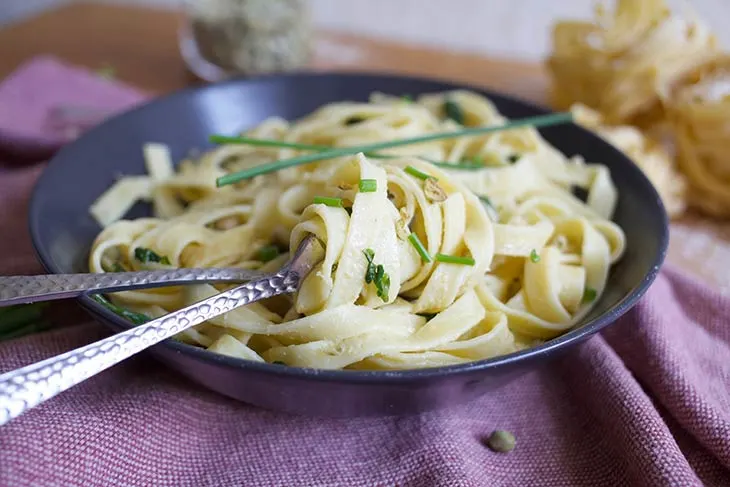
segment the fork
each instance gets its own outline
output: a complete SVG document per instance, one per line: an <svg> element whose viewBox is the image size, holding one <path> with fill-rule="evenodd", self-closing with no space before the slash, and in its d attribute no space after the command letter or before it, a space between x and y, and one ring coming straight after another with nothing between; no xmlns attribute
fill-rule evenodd
<svg viewBox="0 0 730 487"><path fill-rule="evenodd" d="M305 277L323 259L324 249L318 240L310 235L301 242L291 260L280 270L273 274L261 275L244 284L102 340L16 370L0 375L0 426L39 404L147 348L175 335L184 330L244 305L267 298L296 291ZM71 297L86 293L148 287L152 278L154 286L171 285L171 281L162 281L160 274L150 278L148 273L119 273L115 282L74 279L72 274L57 282L71 282L62 289L51 289L52 276L42 276L46 280L37 280L4 300L3 306L14 302L23 302ZM181 274L175 283L205 282L215 275L218 281L222 274L191 273L196 276L205 274L206 278L187 278L191 275L188 268L188 274ZM121 278L122 274L145 274L144 278L128 277L126 282ZM91 281L91 287L83 285ZM5 289L8 296L13 292Z"/></svg>

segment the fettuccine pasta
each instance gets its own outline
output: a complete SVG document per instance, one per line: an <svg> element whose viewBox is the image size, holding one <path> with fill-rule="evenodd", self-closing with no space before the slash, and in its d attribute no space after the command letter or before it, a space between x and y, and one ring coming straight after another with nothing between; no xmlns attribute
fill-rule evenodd
<svg viewBox="0 0 730 487"><path fill-rule="evenodd" d="M628 125L611 125L607 124L601 114L581 104L577 104L570 108L577 123L589 129L606 140L626 154L644 173L656 189L660 196L667 212L670 217L677 217L684 213L687 206L687 184L684 175L678 172L673 159L669 152L658 142L649 137L636 127Z"/></svg>
<svg viewBox="0 0 730 487"><path fill-rule="evenodd" d="M722 217L730 217L730 157L727 150L727 142L730 135L730 55L719 55L684 74L681 78L667 84L662 93L672 132L676 141L679 162L691 185L693 206L711 215Z"/></svg>
<svg viewBox="0 0 730 487"><path fill-rule="evenodd" d="M547 63L553 81L552 102L557 108L566 109L575 103L582 103L601 112L609 123L649 124L662 115L656 87L666 80L671 79L710 56L717 50L716 38L705 25L689 13L681 15L670 12L664 0L617 0L613 12L598 4L595 22L563 21L556 24L553 31L553 51Z"/></svg>
<svg viewBox="0 0 730 487"><path fill-rule="evenodd" d="M611 219L618 196L606 166L568 158L545 141L534 128L519 128L477 136L461 137L387 149L377 154L346 156L261 175L234 185L216 188L216 178L237 170L291 157L303 151L288 148L227 144L180 163L175 171L165 146L150 144L145 147L148 175L119 180L90 210L105 228L95 240L88 261L92 272L173 267L235 266L274 272L286 262L289 254L307 235L314 235L325 247L325 258L303 282L297 294L244 306L180 334L177 339L220 353L254 361L327 369L404 369L457 364L507 354L562 335L584 317L604 291L611 267L624 253L625 235ZM245 133L251 137L330 146L349 146L458 129L467 126L497 125L507 122L488 99L467 91L422 95L415 102L375 93L369 103L330 103L297 122L272 117ZM115 306L146 317L157 317L219 292L227 286L196 285L115 293L111 298ZM155 217L132 220L119 219L135 200L152 201Z"/></svg>

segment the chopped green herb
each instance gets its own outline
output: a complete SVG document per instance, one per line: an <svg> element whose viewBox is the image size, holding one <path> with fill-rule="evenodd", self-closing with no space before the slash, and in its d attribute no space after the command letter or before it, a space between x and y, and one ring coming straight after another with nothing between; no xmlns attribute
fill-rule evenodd
<svg viewBox="0 0 730 487"><path fill-rule="evenodd" d="M301 155L249 168L219 177L216 181L217 186L221 187L264 174L317 161L326 160L362 152L368 154L384 149L439 140L478 135L503 131L526 126L531 126L536 128L571 122L574 116L569 112L565 112L526 118L518 120L512 120L504 124L466 128L456 131L452 130L396 140L386 141L370 144L354 146L331 148L324 148L320 146L309 146L315 153ZM216 143L244 144L257 146L278 147L290 147L296 144L273 140L259 139L248 137L232 137L213 135L209 139ZM302 143L295 146L303 146Z"/></svg>
<svg viewBox="0 0 730 487"><path fill-rule="evenodd" d="M432 176L421 171L412 166L409 165L403 170L407 173L415 177L420 179L425 180L430 178L437 179Z"/></svg>
<svg viewBox="0 0 730 487"><path fill-rule="evenodd" d="M478 154L470 157L464 157L458 162L453 163L451 162L428 161L437 166L457 170L478 170L486 168L484 157Z"/></svg>
<svg viewBox="0 0 730 487"><path fill-rule="evenodd" d="M385 274L384 266L381 264L379 264L375 266L375 271L374 282L381 282Z"/></svg>
<svg viewBox="0 0 730 487"><path fill-rule="evenodd" d="M475 265L475 260L470 257L465 257L455 256L437 253L435 257L435 260L440 262L464 265L471 265L471 266Z"/></svg>
<svg viewBox="0 0 730 487"><path fill-rule="evenodd" d="M383 273L381 279L375 281L377 292L377 296L381 298L383 301L387 301L389 296L390 278L387 273Z"/></svg>
<svg viewBox="0 0 730 487"><path fill-rule="evenodd" d="M280 253L279 248L274 245L267 245L260 248L257 252L257 260L261 262L268 262L276 258Z"/></svg>
<svg viewBox="0 0 730 487"><path fill-rule="evenodd" d="M103 296L101 295L93 295L90 297L116 314L126 319L136 325L142 324L150 320L151 318L144 314L131 311L116 305Z"/></svg>
<svg viewBox="0 0 730 487"><path fill-rule="evenodd" d="M127 272L127 271L119 262L115 262L111 265L107 265L103 263L102 264L102 269L106 272L112 273L113 272Z"/></svg>
<svg viewBox="0 0 730 487"><path fill-rule="evenodd" d="M386 301L389 295L390 279L389 275L385 271L384 266L381 264L375 265L373 261L375 255L372 249L369 248L362 251L368 262L365 275L365 281L367 284L374 283L377 290L377 296Z"/></svg>
<svg viewBox="0 0 730 487"><path fill-rule="evenodd" d="M136 259L142 263L159 263L165 265L170 265L169 259L165 256L161 256L152 250L147 248L137 247L134 252Z"/></svg>
<svg viewBox="0 0 730 487"><path fill-rule="evenodd" d="M323 197L318 196L314 197L314 204L323 204L330 207L343 207L342 199L334 197Z"/></svg>
<svg viewBox="0 0 730 487"><path fill-rule="evenodd" d="M353 125L358 124L366 120L367 119L361 116L351 116L344 121L345 125L349 126Z"/></svg>
<svg viewBox="0 0 730 487"><path fill-rule="evenodd" d="M584 290L583 299L581 300L585 303L590 303L594 301L596 299L597 295L597 290L591 287L587 286Z"/></svg>
<svg viewBox="0 0 730 487"><path fill-rule="evenodd" d="M536 263L540 262L541 258L537 251L534 249L532 249L530 253L530 258L531 262Z"/></svg>
<svg viewBox="0 0 730 487"><path fill-rule="evenodd" d="M367 266L365 274L365 282L368 284L372 283L375 279L376 272L376 268L373 263L374 255L374 251L369 248L363 250L363 254L364 254L367 260Z"/></svg>
<svg viewBox="0 0 730 487"><path fill-rule="evenodd" d="M472 163L467 162L459 163L452 163L446 162L432 161L431 163L435 165L446 169L459 170L476 170L485 169L486 166L482 164Z"/></svg>
<svg viewBox="0 0 730 487"><path fill-rule="evenodd" d="M515 153L514 153L507 156L507 161L511 164L518 162L521 157L521 154Z"/></svg>
<svg viewBox="0 0 730 487"><path fill-rule="evenodd" d="M492 450L499 453L508 453L514 449L516 442L514 435L508 431L502 430L496 430L490 434L486 441L487 446Z"/></svg>
<svg viewBox="0 0 730 487"><path fill-rule="evenodd" d="M432 259L428 252L418 237L416 233L411 233L408 237L409 242L410 242L419 254L424 262L431 262Z"/></svg>
<svg viewBox="0 0 730 487"><path fill-rule="evenodd" d="M405 94L401 96L400 99L405 102L412 103L415 101L413 95L409 94Z"/></svg>
<svg viewBox="0 0 730 487"><path fill-rule="evenodd" d="M464 113L460 105L456 102L452 100L446 100L444 103L444 111L447 117L451 119L457 123L463 126L465 120Z"/></svg>
<svg viewBox="0 0 730 487"><path fill-rule="evenodd" d="M377 181L374 179L361 179L359 182L359 191L364 193L371 192L375 192L377 189Z"/></svg>

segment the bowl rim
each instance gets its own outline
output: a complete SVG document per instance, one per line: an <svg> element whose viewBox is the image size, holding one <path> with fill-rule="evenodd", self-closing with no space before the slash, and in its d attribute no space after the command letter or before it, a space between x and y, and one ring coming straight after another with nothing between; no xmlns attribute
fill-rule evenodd
<svg viewBox="0 0 730 487"><path fill-rule="evenodd" d="M242 369L268 374L282 374L289 377L335 383L400 384L477 373L539 359L583 342L614 322L632 308L651 286L658 274L667 254L669 241L669 220L660 196L645 174L625 154L597 135L572 122L573 127L588 134L617 158L624 159L626 170L635 172L633 177L640 181L649 199L655 202L661 220L661 232L659 236L659 250L654 257L651 269L634 288L607 311L571 329L559 336L537 346L495 357L453 365L415 369L391 370L353 370L304 368L252 361L220 354L172 339L166 339L150 348L152 352L159 347L214 365ZM176 99L227 88L234 85L244 87L249 83L278 82L299 78L384 79L442 84L445 89L473 91L491 97L497 97L525 107L532 111L545 114L554 112L539 104L486 87L477 86L445 78L407 75L369 71L348 71L344 72L334 71L306 71L291 73L263 75L243 78L239 77L200 86L190 86L158 97L112 117L83 134L78 140L93 137L95 132L110 123L118 123L121 119L132 118L156 105ZM60 163L58 156L71 148L78 141L73 141L65 146L51 159L32 189L28 212L28 225L34 250L43 267L50 273L63 272L57 268L39 234L39 199L50 167ZM81 296L77 301L104 325L118 332L131 328L128 322L87 296Z"/></svg>

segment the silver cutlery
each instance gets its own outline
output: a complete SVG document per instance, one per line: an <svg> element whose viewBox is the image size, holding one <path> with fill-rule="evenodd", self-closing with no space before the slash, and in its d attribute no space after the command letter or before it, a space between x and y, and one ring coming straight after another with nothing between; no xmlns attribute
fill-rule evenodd
<svg viewBox="0 0 730 487"><path fill-rule="evenodd" d="M263 273L244 269L230 268L182 268L172 269L126 272L99 273L58 274L27 276L0 276L0 307L9 305L78 297L87 294L97 294L148 288L199 283L240 283L261 277Z"/></svg>
<svg viewBox="0 0 730 487"><path fill-rule="evenodd" d="M260 275L249 282L128 330L88 345L19 369L0 375L0 426L39 404L147 348L175 335L184 330L244 305L278 295L295 292L304 278L323 257L324 249L316 238L308 236L299 246L290 261L276 274ZM114 283L94 281L94 289L84 288L83 283L88 281L77 282L70 278L73 282L67 285L68 289L51 290L48 280L42 282L40 293L30 288L21 298L13 297L5 298L4 303L33 301L38 298L55 299L77 296L90 291L131 289L121 279ZM189 274L181 274L177 283L210 282L203 279L184 279ZM132 286L147 287L146 282L132 279ZM158 277L154 285L172 285L171 281L162 282Z"/></svg>

